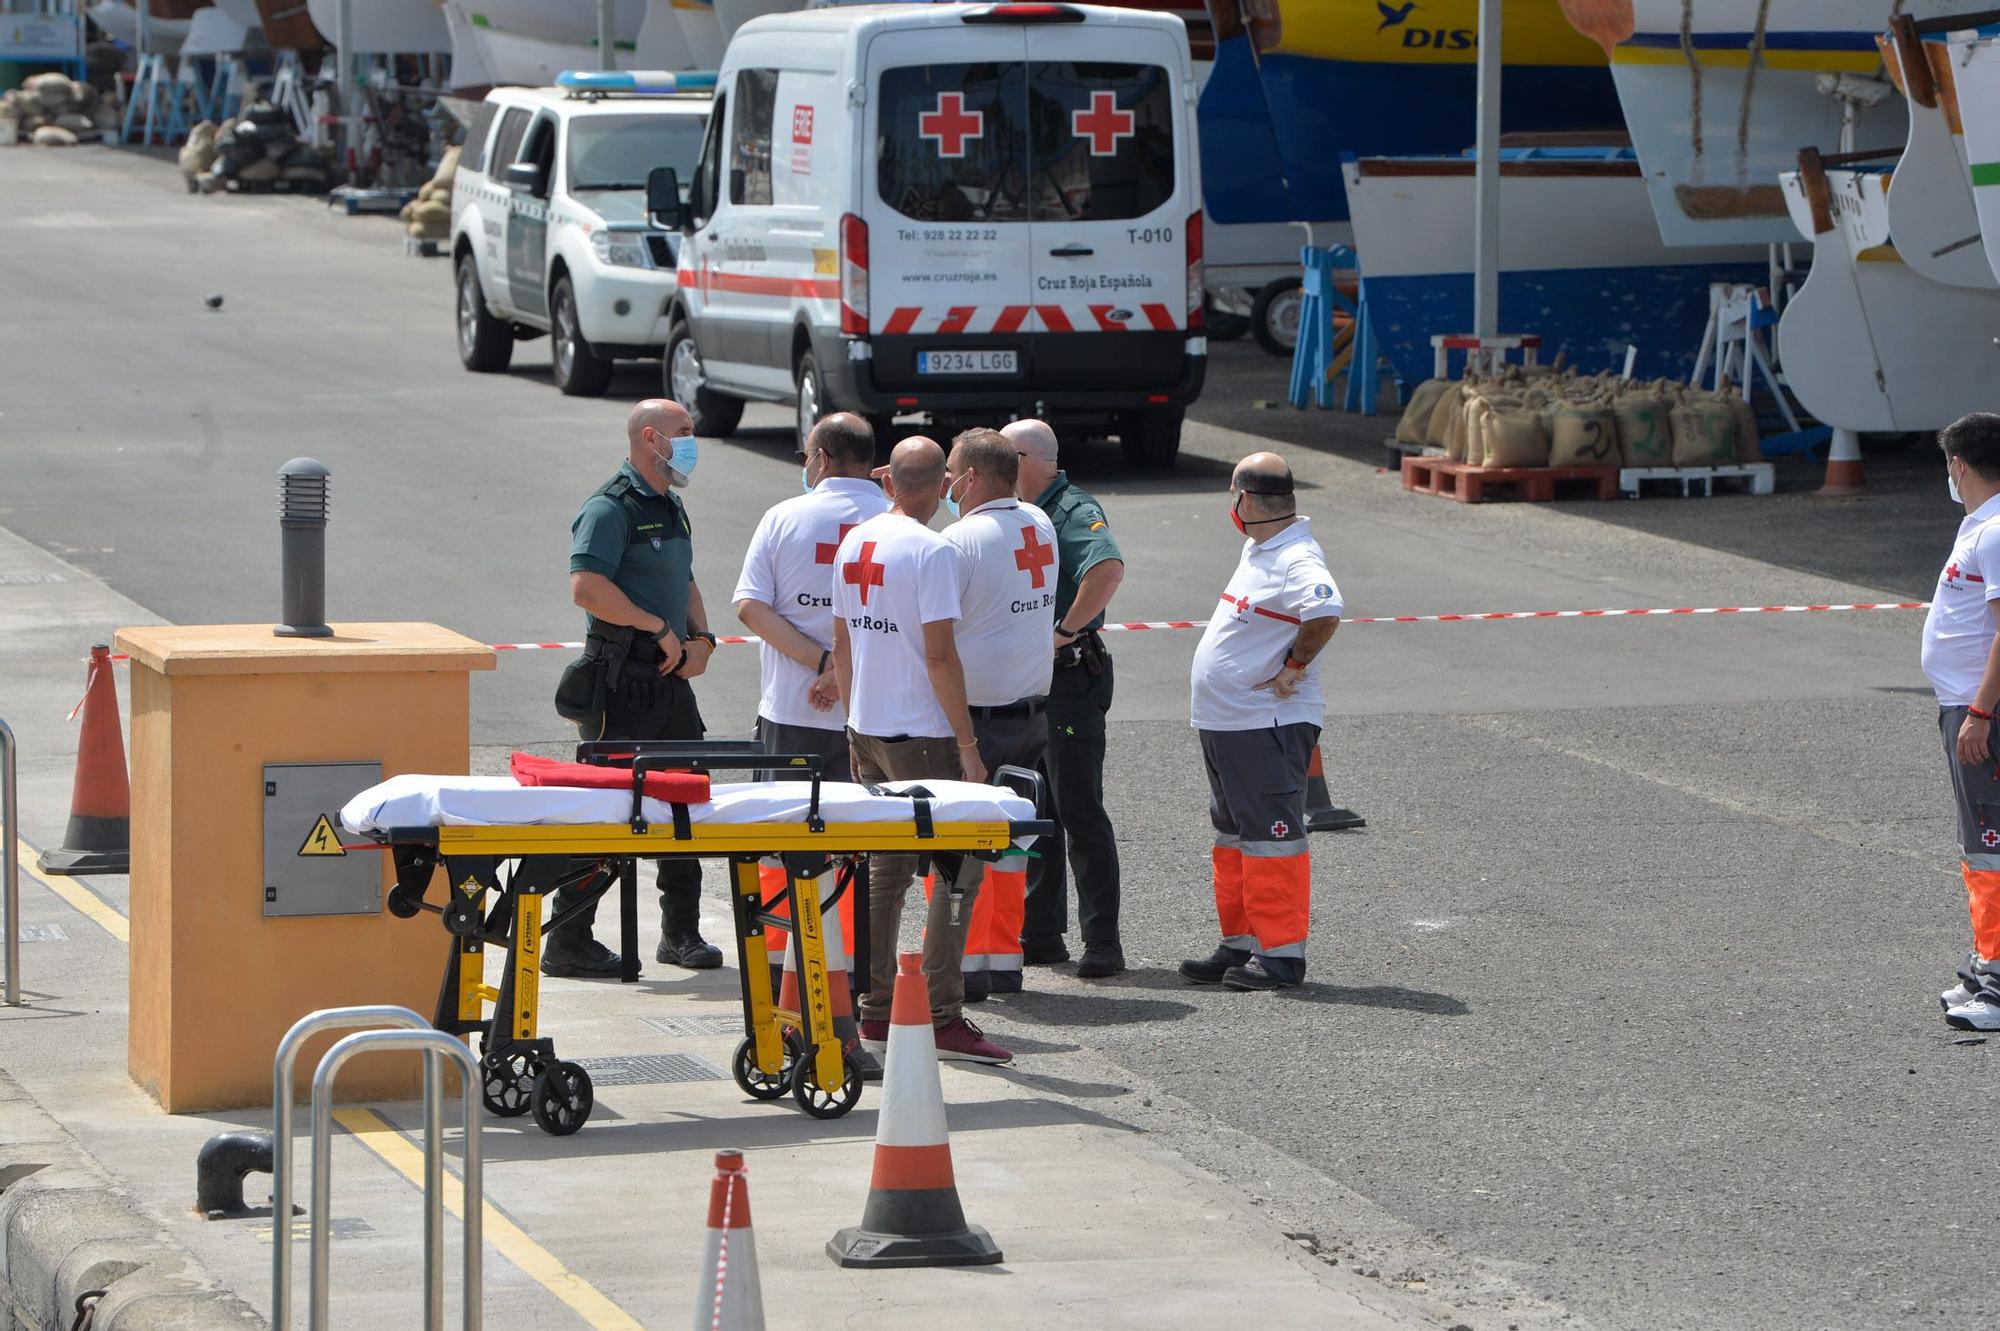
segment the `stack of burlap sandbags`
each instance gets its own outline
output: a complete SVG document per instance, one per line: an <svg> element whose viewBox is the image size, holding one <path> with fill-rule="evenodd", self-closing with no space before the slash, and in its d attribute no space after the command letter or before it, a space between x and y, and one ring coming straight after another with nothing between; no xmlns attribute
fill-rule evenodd
<svg viewBox="0 0 2000 1331"><path fill-rule="evenodd" d="M1648 468L1725 466L1762 460L1754 411L1732 387L1715 394L1663 379L1644 384L1620 378L1511 367L1497 376L1470 375L1462 381L1427 380L1413 394L1395 434L1399 442L1440 450L1448 460L1486 467L1597 466Z"/></svg>
<svg viewBox="0 0 2000 1331"><path fill-rule="evenodd" d="M117 108L93 86L54 72L30 76L21 87L0 95L0 118L14 122L16 139L46 146L74 146L81 136L118 128Z"/></svg>
<svg viewBox="0 0 2000 1331"><path fill-rule="evenodd" d="M209 120L201 120L191 128L186 142L178 153L177 166L186 183L187 190L192 194L201 188L203 178L207 177L218 154L217 139L222 127Z"/></svg>
<svg viewBox="0 0 2000 1331"><path fill-rule="evenodd" d="M407 235L416 240L440 240L449 238L453 187L461 152L460 147L455 145L445 151L432 178L420 188L417 198L402 209L399 215L407 224Z"/></svg>

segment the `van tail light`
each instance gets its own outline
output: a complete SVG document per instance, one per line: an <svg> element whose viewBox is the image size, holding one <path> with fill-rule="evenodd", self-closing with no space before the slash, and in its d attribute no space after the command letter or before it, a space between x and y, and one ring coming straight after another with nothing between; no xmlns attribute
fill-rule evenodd
<svg viewBox="0 0 2000 1331"><path fill-rule="evenodd" d="M1204 328L1203 313L1205 298L1203 263L1203 213L1196 212L1190 215L1185 229L1186 243L1186 291L1187 307L1185 328L1190 331Z"/></svg>
<svg viewBox="0 0 2000 1331"><path fill-rule="evenodd" d="M840 226L840 309L841 331L844 335L866 335L869 331L868 276L868 231L866 223L855 214L844 214Z"/></svg>
<svg viewBox="0 0 2000 1331"><path fill-rule="evenodd" d="M963 15L962 21L971 24L1080 23L1084 21L1085 15L1079 10L1062 3L997 3L972 9Z"/></svg>

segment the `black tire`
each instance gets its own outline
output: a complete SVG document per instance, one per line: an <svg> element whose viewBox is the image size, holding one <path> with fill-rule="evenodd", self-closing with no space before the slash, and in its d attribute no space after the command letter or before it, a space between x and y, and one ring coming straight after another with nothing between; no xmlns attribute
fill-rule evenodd
<svg viewBox="0 0 2000 1331"><path fill-rule="evenodd" d="M1203 331L1210 341L1223 342L1238 340L1250 330L1249 317L1218 310L1211 297L1205 296L1204 301Z"/></svg>
<svg viewBox="0 0 2000 1331"><path fill-rule="evenodd" d="M509 1055L487 1054L481 1060L483 1101L488 1111L500 1117L516 1117L530 1112L535 1081L528 1055L523 1052Z"/></svg>
<svg viewBox="0 0 2000 1331"><path fill-rule="evenodd" d="M860 1100L863 1082L860 1066L855 1056L843 1053L843 1081L840 1087L830 1090L818 1087L811 1060L801 1059L792 1080L793 1096L800 1108L810 1116L820 1119L836 1119L850 1112Z"/></svg>
<svg viewBox="0 0 2000 1331"><path fill-rule="evenodd" d="M475 257L468 253L459 260L456 273L456 314L459 350L463 366L472 372L495 373L505 371L510 363L514 339L508 326L488 311L478 277Z"/></svg>
<svg viewBox="0 0 2000 1331"><path fill-rule="evenodd" d="M781 1098L789 1088L789 1078L783 1070L775 1077L766 1076L757 1066L754 1056L754 1042L746 1036L737 1046L732 1061L732 1074L740 1089L754 1099L766 1101Z"/></svg>
<svg viewBox="0 0 2000 1331"><path fill-rule="evenodd" d="M532 1111L535 1122L545 1132L554 1136L572 1135L586 1123L594 1106L594 1091L587 1071L574 1062L558 1062L547 1066L536 1076L531 1097Z"/></svg>
<svg viewBox="0 0 2000 1331"><path fill-rule="evenodd" d="M744 409L744 401L712 391L704 386L699 350L686 323L676 323L670 334L663 362L664 394L682 405L690 414L695 435L712 437L727 436L736 429Z"/></svg>
<svg viewBox="0 0 2000 1331"><path fill-rule="evenodd" d="M596 353L580 330L572 283L566 274L557 280L552 290L549 305L551 320L551 362L555 384L566 396L599 396L605 393L612 377L613 361Z"/></svg>
<svg viewBox="0 0 2000 1331"><path fill-rule="evenodd" d="M1179 451L1184 415L1183 408L1156 408L1124 414L1120 419L1120 445L1127 462L1141 470L1163 471L1173 467Z"/></svg>
<svg viewBox="0 0 2000 1331"><path fill-rule="evenodd" d="M1250 321L1252 334L1260 346L1272 355L1288 358L1293 356L1298 337L1299 311L1302 301L1302 277L1287 277L1269 284L1262 288L1254 299Z"/></svg>
<svg viewBox="0 0 2000 1331"><path fill-rule="evenodd" d="M814 424L833 409L826 400L824 382L818 372L814 355L809 349L801 357L795 369L795 429L798 452L804 453L808 436Z"/></svg>

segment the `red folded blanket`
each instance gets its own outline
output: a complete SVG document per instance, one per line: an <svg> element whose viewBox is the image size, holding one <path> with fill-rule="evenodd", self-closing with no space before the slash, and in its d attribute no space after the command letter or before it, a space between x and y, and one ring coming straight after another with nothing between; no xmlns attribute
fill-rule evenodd
<svg viewBox="0 0 2000 1331"><path fill-rule="evenodd" d="M516 751L511 758L511 774L522 786L557 786L630 790L633 778L629 769L563 761ZM669 802L682 804L705 803L711 799L710 777L704 773L660 770L644 773L644 792L647 796Z"/></svg>

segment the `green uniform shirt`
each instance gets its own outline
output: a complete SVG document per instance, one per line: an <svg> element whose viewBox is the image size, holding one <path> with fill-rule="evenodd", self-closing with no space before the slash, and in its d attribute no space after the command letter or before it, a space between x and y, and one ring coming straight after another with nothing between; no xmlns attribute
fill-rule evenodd
<svg viewBox="0 0 2000 1331"><path fill-rule="evenodd" d="M683 505L674 494L656 495L628 461L614 478L587 499L572 526L571 572L592 572L608 578L639 607L659 617L679 635L685 636L692 565L691 532Z"/></svg>
<svg viewBox="0 0 2000 1331"><path fill-rule="evenodd" d="M1056 532L1059 561L1055 608L1056 622L1061 623L1074 602L1081 580L1093 567L1107 560L1122 560L1121 553L1101 506L1090 494L1070 484L1064 471L1058 471L1047 490L1034 502L1047 514ZM1100 612L1084 629L1100 628L1105 619Z"/></svg>

